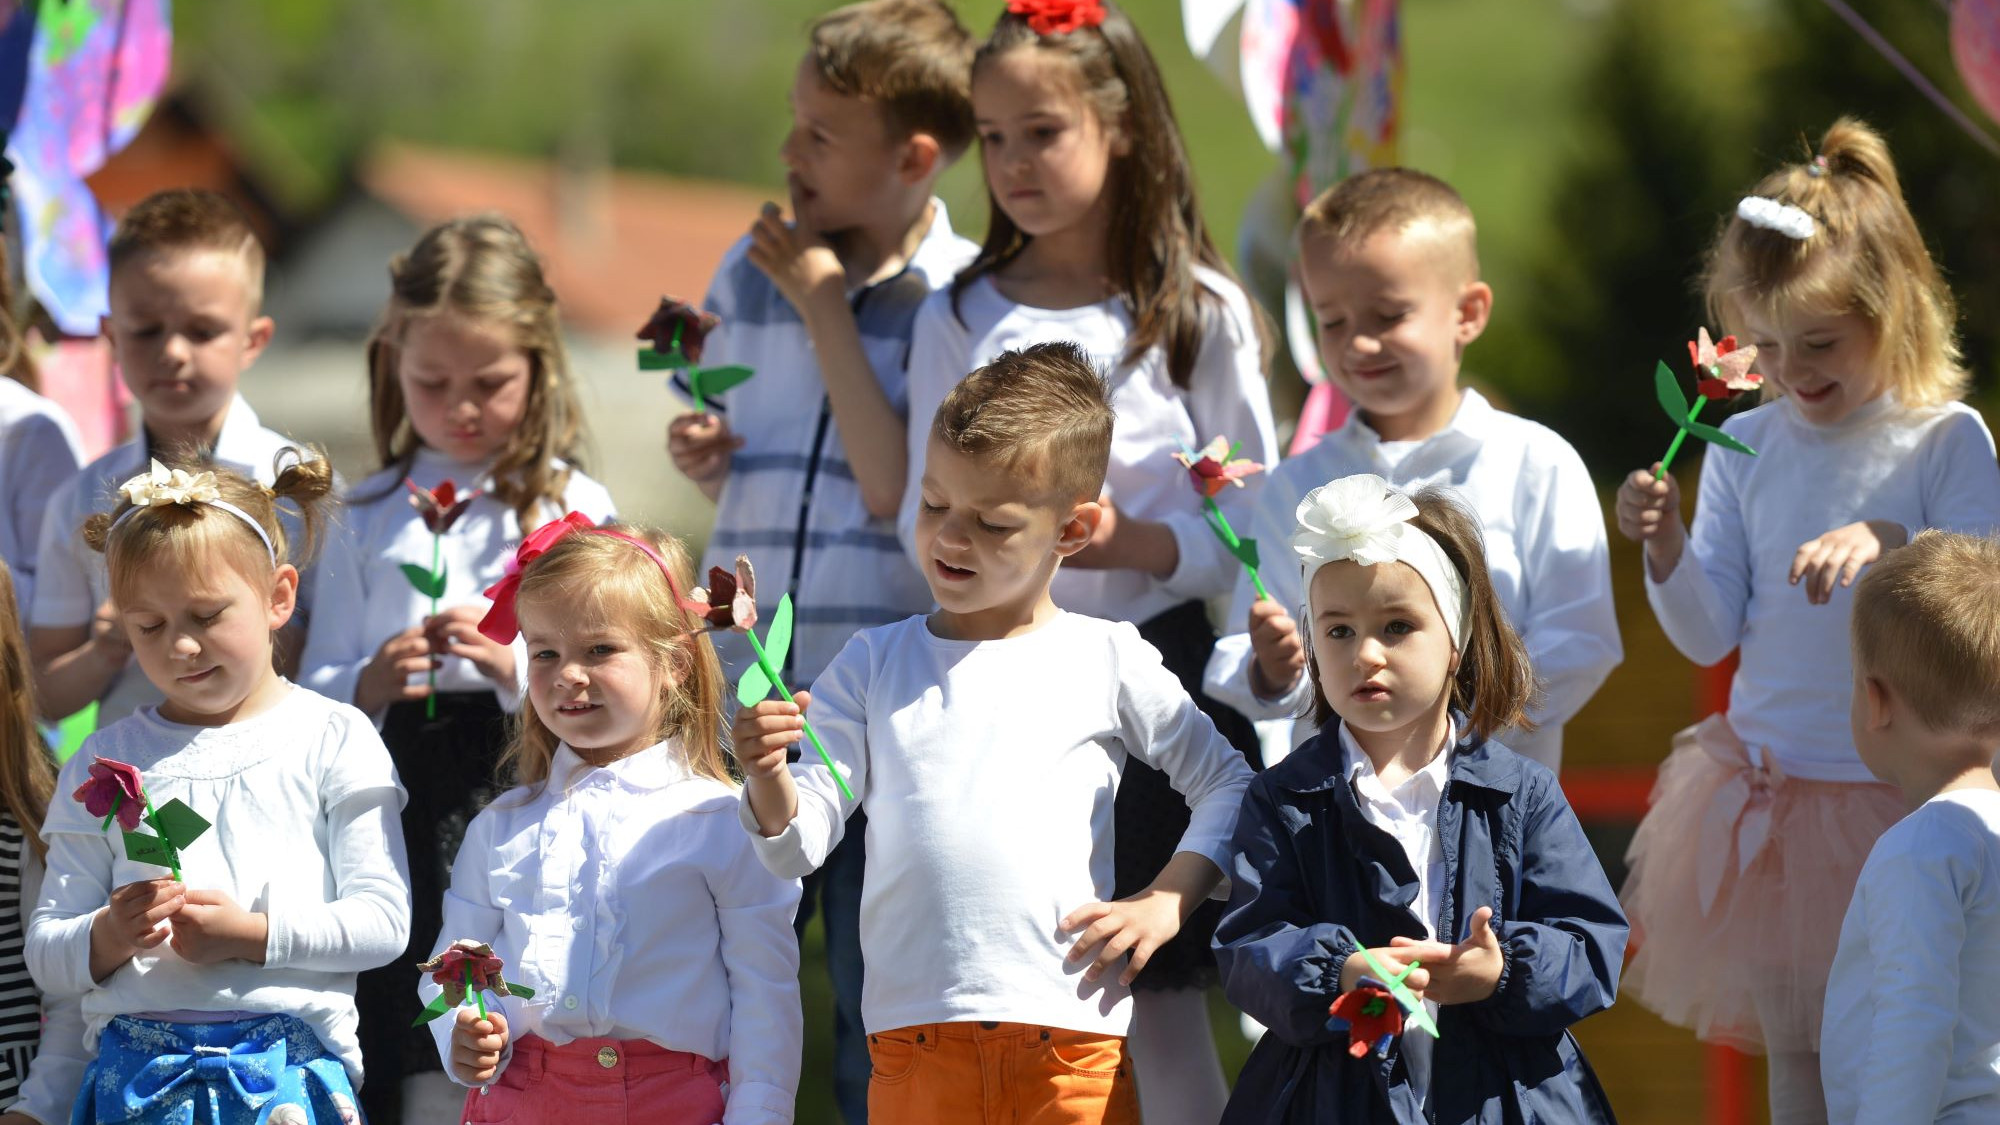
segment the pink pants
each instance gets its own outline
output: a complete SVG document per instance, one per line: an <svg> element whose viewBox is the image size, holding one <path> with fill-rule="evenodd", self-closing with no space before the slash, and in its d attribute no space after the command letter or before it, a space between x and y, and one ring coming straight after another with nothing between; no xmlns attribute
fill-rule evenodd
<svg viewBox="0 0 2000 1125"><path fill-rule="evenodd" d="M462 1119L466 1124L508 1122L531 1125L714 1125L723 1119L727 1065L697 1055L668 1050L645 1040L580 1039L558 1047L530 1034L516 1042L510 1063L493 1086L468 1092Z"/></svg>

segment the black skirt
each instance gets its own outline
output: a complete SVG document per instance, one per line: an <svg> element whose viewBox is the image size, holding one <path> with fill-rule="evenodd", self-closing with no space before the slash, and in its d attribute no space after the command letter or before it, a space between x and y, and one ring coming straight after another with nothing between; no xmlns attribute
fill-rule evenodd
<svg viewBox="0 0 2000 1125"><path fill-rule="evenodd" d="M417 965L433 956L440 937L443 896L450 883L449 872L471 818L508 787L495 774L506 743L508 717L491 691L443 693L437 696L436 718L426 719L423 701L397 703L388 710L382 735L408 796L401 818L410 871L411 897L411 934L405 952L389 965L361 973L357 982L358 1034L366 1075L361 1094L366 1119L376 1125L393 1125L401 1120L401 1083L407 1075L443 1069L429 1027L410 1027L420 1010Z"/></svg>
<svg viewBox="0 0 2000 1125"><path fill-rule="evenodd" d="M1148 887L1171 858L1191 821L1185 798L1173 789L1165 773L1135 759L1127 761L1114 804L1115 897L1124 898ZM1243 715L1202 693L1200 682L1217 637L1200 602L1186 602L1138 626L1140 634L1160 652L1165 667L1177 677L1199 709L1211 719L1223 737L1245 757L1253 769L1261 768L1261 751L1254 726ZM1134 990L1162 990L1209 987L1219 979L1210 943L1225 903L1210 899L1195 908L1175 938L1156 951L1133 984Z"/></svg>

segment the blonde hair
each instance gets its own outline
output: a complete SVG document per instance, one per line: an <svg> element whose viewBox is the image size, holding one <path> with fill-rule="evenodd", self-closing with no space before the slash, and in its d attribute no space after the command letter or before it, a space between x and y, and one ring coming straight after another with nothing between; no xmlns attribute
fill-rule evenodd
<svg viewBox="0 0 2000 1125"><path fill-rule="evenodd" d="M208 503L151 505L134 511L130 500L123 500L111 511L92 514L84 524L86 544L105 555L113 601L125 600L135 577L164 555L183 573L197 573L213 567L219 555L247 578L269 577L280 564L309 559L316 548L324 517L320 511L333 486L333 468L320 449L286 447L274 457L274 484L268 488L228 469L205 464L193 456L170 454L171 467L214 474L220 498L252 517L270 539L270 549L235 515ZM291 544L280 516L279 501L290 501L301 516L302 543ZM130 510L131 518L118 522Z"/></svg>
<svg viewBox="0 0 2000 1125"><path fill-rule="evenodd" d="M614 623L631 630L648 648L660 676L660 719L652 741L678 737L688 769L698 775L734 786L722 737L724 675L708 635L698 631L705 622L679 604L679 595L691 589L693 580L691 557L679 539L648 529L620 526L615 529L651 545L672 573L672 580L635 545L616 536L580 531L565 535L522 569L516 602L559 605L563 620ZM499 770L518 784L537 788L547 782L558 739L531 705L522 707Z"/></svg>
<svg viewBox="0 0 2000 1125"><path fill-rule="evenodd" d="M1989 737L2000 734L2000 540L1927 530L1905 547L1885 554L1857 584L1850 624L1855 667L1864 675L1884 682L1931 730Z"/></svg>
<svg viewBox="0 0 2000 1125"><path fill-rule="evenodd" d="M179 188L157 192L140 201L120 218L107 247L108 270L114 273L128 261L148 253L212 251L239 255L245 268L245 283L253 310L261 303L266 262L265 249L243 212L225 196L211 190Z"/></svg>
<svg viewBox="0 0 2000 1125"><path fill-rule="evenodd" d="M549 508L560 514L570 466L580 467L581 412L562 339L556 295L545 280L541 261L515 224L496 214L451 220L427 230L407 255L396 256L390 264L391 296L367 347L371 427L379 465L400 470L381 493L356 500L374 500L399 487L422 443L410 423L398 373L400 351L409 327L419 319L455 313L471 321L508 326L531 362L525 416L503 446L492 467L494 497L511 508L524 531L543 521Z"/></svg>
<svg viewBox="0 0 2000 1125"><path fill-rule="evenodd" d="M16 296L12 281L12 267L5 237L0 237L0 375L11 378L32 391L40 392L39 369L26 343L24 327L16 318Z"/></svg>
<svg viewBox="0 0 2000 1125"><path fill-rule="evenodd" d="M1803 240L1759 227L1733 214L1722 229L1706 263L1703 286L1710 314L1732 331L1743 332L1744 314L1754 311L1774 320L1795 309L1861 316L1876 332L1877 359L1886 364L1887 386L1905 406L1922 407L1959 399L1970 385L1956 337L1956 304L1931 256L1901 191L1898 176L1883 136L1856 118L1842 117L1825 133L1816 155L1804 163L1786 165L1759 181L1751 194L1804 210L1814 220L1815 232ZM1781 393L1767 382L1766 395Z"/></svg>
<svg viewBox="0 0 2000 1125"><path fill-rule="evenodd" d="M1004 353L958 382L933 415L932 436L959 453L995 458L1006 470L1033 474L1072 499L1097 499L1108 467L1114 418L1107 386L1080 348L1069 342L1051 342Z"/></svg>
<svg viewBox="0 0 2000 1125"><path fill-rule="evenodd" d="M1333 253L1351 252L1372 236L1384 232L1398 233L1419 222L1433 225L1439 241L1465 257L1472 279L1479 276L1475 218L1464 198L1444 180L1420 171L1399 166L1369 170L1347 177L1312 200L1304 210L1296 235L1302 247L1308 239L1329 239Z"/></svg>
<svg viewBox="0 0 2000 1125"><path fill-rule="evenodd" d="M0 809L13 819L36 856L45 858L47 847L39 832L55 787L55 771L37 724L31 672L10 568L0 560Z"/></svg>
<svg viewBox="0 0 2000 1125"><path fill-rule="evenodd" d="M949 6L936 0L866 0L838 8L815 21L810 30L811 52L818 75L837 94L878 103L890 132L902 139L921 132L935 138L946 161L956 159L969 146L975 131L969 93L973 38Z"/></svg>

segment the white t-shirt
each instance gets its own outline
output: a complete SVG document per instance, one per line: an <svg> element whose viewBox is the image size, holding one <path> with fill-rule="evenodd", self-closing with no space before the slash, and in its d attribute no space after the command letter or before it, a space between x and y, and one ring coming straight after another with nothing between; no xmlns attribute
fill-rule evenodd
<svg viewBox="0 0 2000 1125"><path fill-rule="evenodd" d="M1083 963L1063 961L1077 935L1059 930L1059 920L1080 906L1110 899L1113 889L1113 797L1126 762L1133 756L1164 771L1193 813L1177 850L1201 854L1226 873L1231 836L1250 771L1131 625L1064 613L1030 633L999 641L967 642L936 637L922 616L858 633L815 682L809 718L858 799L847 802L809 744L793 771L800 811L783 835L759 835L745 796L740 815L766 865L782 877L800 877L819 866L838 842L849 814L865 806L867 857L859 932L866 965L861 1016L870 1033L932 1022L1007 1021L1119 1036L1129 1032L1131 998L1114 973L1086 982Z"/></svg>
<svg viewBox="0 0 2000 1125"><path fill-rule="evenodd" d="M405 797L380 737L360 711L293 686L276 706L241 722L209 728L171 724L149 707L96 732L63 767L42 833L49 845L48 872L26 942L27 965L44 992L81 997L89 1047L112 1017L148 1012L209 1011L293 1014L305 1022L359 1083L361 1071L354 992L356 973L388 963L407 945L410 893L399 814ZM91 920L117 887L162 876L164 868L127 860L116 821L108 832L72 797L99 756L136 765L156 810L177 797L213 826L181 851L181 871L189 888L220 890L245 910L267 914L269 934L264 961L191 965L165 944L139 954L100 983L91 980Z"/></svg>
<svg viewBox="0 0 2000 1125"><path fill-rule="evenodd" d="M544 787L512 789L473 819L460 849L434 950L462 938L488 942L505 963L504 977L537 990L533 999L488 998L505 1009L514 1041L530 1033L556 1044L596 1037L639 1039L730 1064L726 1125L787 1125L792 1119L803 1041L794 919L800 885L766 871L737 823L735 790L689 772L671 741L604 767L591 767L566 745L559 746ZM449 1071L451 1020L448 1016L430 1023ZM427 1004L440 990L422 977L420 996Z"/></svg>
<svg viewBox="0 0 2000 1125"><path fill-rule="evenodd" d="M909 473L897 530L906 550L918 557L915 528L932 420L941 401L962 378L1007 351L1052 341L1074 341L1109 382L1116 419L1105 487L1119 513L1166 523L1174 533L1180 564L1166 580L1137 569L1059 569L1050 592L1058 605L1073 612L1139 624L1185 601L1217 597L1230 591L1241 566L1209 527L1186 471L1170 454L1198 450L1219 434L1241 445L1236 456L1272 465L1278 454L1258 336L1248 302L1240 288L1219 273L1197 266L1197 279L1221 301L1206 321L1203 342L1185 390L1173 385L1162 348L1154 347L1132 364L1122 363L1133 320L1119 299L1059 311L1019 305L1005 298L986 277L967 286L955 315L948 288L933 295L918 314L909 362ZM1253 475L1243 489L1225 488L1215 500L1240 533L1263 477Z"/></svg>
<svg viewBox="0 0 2000 1125"><path fill-rule="evenodd" d="M1695 516L1684 556L1664 584L1645 578L1648 597L1664 631L1677 648L1697 665L1715 665L1740 646L1740 662L1731 686L1728 721L1752 753L1772 752L1786 774L1797 778L1854 783L1874 780L1853 747L1848 715L1852 682L1849 627L1853 588L1836 587L1829 604L1813 606L1788 577L1798 547L1834 529L1863 520L1893 520L1913 535L1929 527L1987 536L2000 528L2000 471L1992 438L1979 414L1959 402L1920 410L1904 409L1885 393L1833 427L1809 423L1788 398L1728 418L1721 428L1759 452L1756 458L1713 448L1704 454Z"/></svg>
<svg viewBox="0 0 2000 1125"><path fill-rule="evenodd" d="M1892 1125L1896 1123L1989 1123L2000 1120L2000 792L1963 789L1934 797L1886 832L1870 851L1845 917L1826 995L1821 1042L1821 1068L1830 1120L1835 1125Z"/></svg>
<svg viewBox="0 0 2000 1125"><path fill-rule="evenodd" d="M38 547L44 516L54 493L76 473L82 462L82 445L73 423L57 404L9 378L0 377L0 558L12 571L17 604L24 612L32 606Z"/></svg>

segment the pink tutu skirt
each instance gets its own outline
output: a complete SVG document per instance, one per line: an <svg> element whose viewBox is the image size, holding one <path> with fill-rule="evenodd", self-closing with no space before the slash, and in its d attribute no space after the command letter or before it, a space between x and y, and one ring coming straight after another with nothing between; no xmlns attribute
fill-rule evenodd
<svg viewBox="0 0 2000 1125"><path fill-rule="evenodd" d="M1908 811L1902 792L1886 784L1832 782L1787 778L1774 763L1756 762L1724 718L1718 714L1677 735L1627 856L1630 873L1620 897L1630 919L1636 953L1623 976L1623 990L1669 1022L1693 1029L1699 1038L1753 1053L1818 1050L1825 991L1842 921L1861 867L1877 838Z"/></svg>

